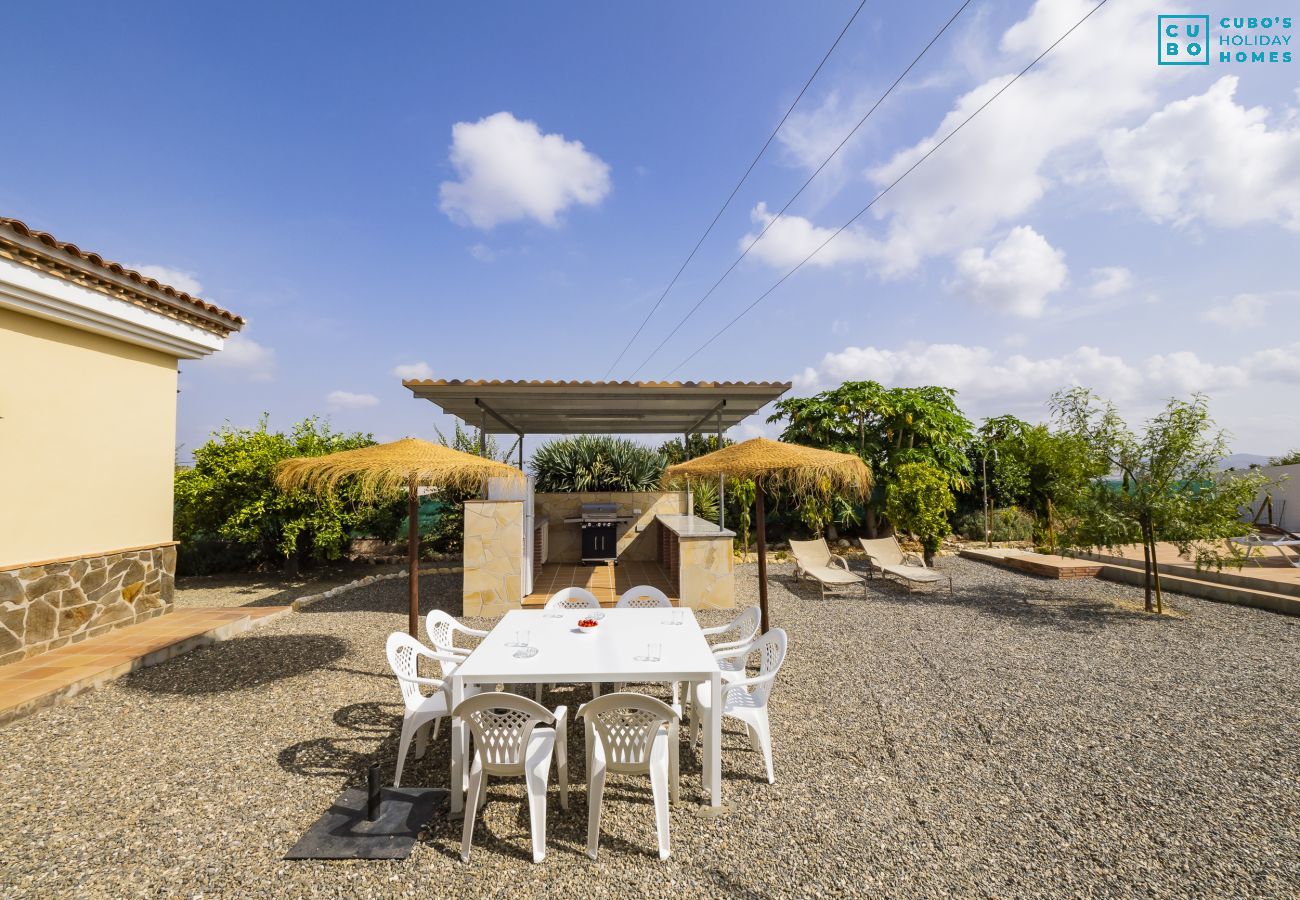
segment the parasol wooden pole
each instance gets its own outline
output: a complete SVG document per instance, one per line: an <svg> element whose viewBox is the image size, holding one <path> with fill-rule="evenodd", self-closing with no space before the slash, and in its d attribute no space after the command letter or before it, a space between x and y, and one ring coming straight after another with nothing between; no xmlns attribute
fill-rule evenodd
<svg viewBox="0 0 1300 900"><path fill-rule="evenodd" d="M419 511L417 479L413 474L409 480L408 503L408 542L409 600L408 631L411 637L418 639L419 599L419 526L418 517Z"/></svg>
<svg viewBox="0 0 1300 900"><path fill-rule="evenodd" d="M760 476L756 481L756 525L759 591L761 619L761 630L765 635L770 629L768 602L768 595L764 504L763 489L763 482Z"/></svg>

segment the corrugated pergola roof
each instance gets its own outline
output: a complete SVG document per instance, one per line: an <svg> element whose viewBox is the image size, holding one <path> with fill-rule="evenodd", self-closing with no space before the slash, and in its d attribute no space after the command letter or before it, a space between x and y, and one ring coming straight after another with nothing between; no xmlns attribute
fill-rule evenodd
<svg viewBox="0 0 1300 900"><path fill-rule="evenodd" d="M494 434L558 434L575 433L680 434L690 431L711 432L717 428L719 412L723 430L736 425L790 389L790 382L645 382L446 380L407 380L402 383L417 397L429 400L447 413Z"/></svg>

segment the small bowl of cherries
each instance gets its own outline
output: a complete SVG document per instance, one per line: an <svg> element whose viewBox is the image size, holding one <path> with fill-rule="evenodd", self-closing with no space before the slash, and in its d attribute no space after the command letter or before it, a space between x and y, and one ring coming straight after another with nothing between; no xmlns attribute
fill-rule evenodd
<svg viewBox="0 0 1300 900"><path fill-rule="evenodd" d="M598 619L588 617L580 619L577 623L577 626L580 631L584 633L589 633L595 631L599 624Z"/></svg>

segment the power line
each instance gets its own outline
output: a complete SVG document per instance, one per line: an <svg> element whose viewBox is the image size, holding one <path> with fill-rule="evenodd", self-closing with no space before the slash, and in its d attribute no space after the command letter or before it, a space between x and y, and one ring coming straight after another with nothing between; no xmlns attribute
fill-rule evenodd
<svg viewBox="0 0 1300 900"><path fill-rule="evenodd" d="M834 232L813 251L677 365L669 374L673 374L706 348L747 314L844 231L869 210L884 196L934 153L1015 83L1104 5L1109 1L1102 0L1024 68L885 188L851 218Z"/></svg>
<svg viewBox="0 0 1300 900"><path fill-rule="evenodd" d="M775 216L771 217L761 231L746 247L709 289L642 362L633 373L633 377L651 360L695 313L784 214L795 201L858 131L867 120L928 52L973 0L966 0L962 4L862 117L852 129L798 189Z"/></svg>
<svg viewBox="0 0 1300 900"><path fill-rule="evenodd" d="M866 0L862 0L857 7L783 116L776 126L695 245L635 332L629 339L605 374L605 379L609 376L635 341L700 248L770 145L791 114L865 5Z"/></svg>

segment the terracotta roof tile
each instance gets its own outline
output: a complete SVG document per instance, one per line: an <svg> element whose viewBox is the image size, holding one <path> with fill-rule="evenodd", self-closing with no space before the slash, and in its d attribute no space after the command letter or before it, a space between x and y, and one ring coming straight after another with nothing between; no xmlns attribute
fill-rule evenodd
<svg viewBox="0 0 1300 900"><path fill-rule="evenodd" d="M7 228L19 235L37 240L49 247L71 255L79 259L162 293L178 301L180 305L194 307L240 327L245 323L244 318L206 301L127 268L118 263L106 260L99 254L82 250L74 244L60 241L50 234L32 229L23 222L14 218L0 216L0 227Z"/></svg>
<svg viewBox="0 0 1300 900"><path fill-rule="evenodd" d="M714 387L732 388L743 387L791 387L787 382L742 382L694 381L690 382L672 381L604 381L582 380L546 380L424 379L403 380L403 386L522 387Z"/></svg>

